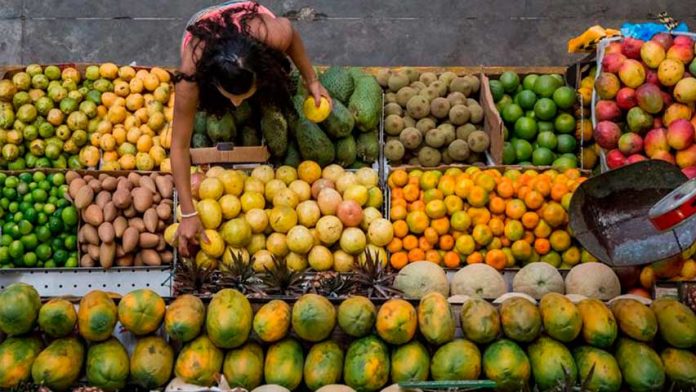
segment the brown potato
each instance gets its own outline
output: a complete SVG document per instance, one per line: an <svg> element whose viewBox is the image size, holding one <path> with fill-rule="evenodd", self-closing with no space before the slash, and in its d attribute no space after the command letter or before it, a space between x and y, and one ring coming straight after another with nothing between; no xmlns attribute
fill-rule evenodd
<svg viewBox="0 0 696 392"><path fill-rule="evenodd" d="M74 198L75 207L81 210L85 208L93 202L94 196L94 190L88 186L84 186L78 190Z"/></svg>
<svg viewBox="0 0 696 392"><path fill-rule="evenodd" d="M150 249L145 249L140 252L143 264L150 266L157 266L161 265L161 260L160 256L157 251Z"/></svg>
<svg viewBox="0 0 696 392"><path fill-rule="evenodd" d="M73 180L69 185L68 192L72 200L76 198L78 191L87 185L87 184L83 179L78 177Z"/></svg>
<svg viewBox="0 0 696 392"><path fill-rule="evenodd" d="M112 267L115 257L116 246L114 242L109 243L102 243L99 249L99 263L103 268L108 269Z"/></svg>
<svg viewBox="0 0 696 392"><path fill-rule="evenodd" d="M112 200L117 208L122 209L126 209L132 204L132 199L130 191L123 189L118 189L113 193Z"/></svg>
<svg viewBox="0 0 696 392"><path fill-rule="evenodd" d="M134 217L129 219L129 227L137 228L138 232L143 232L146 230L144 222L142 218L138 217Z"/></svg>
<svg viewBox="0 0 696 392"><path fill-rule="evenodd" d="M127 219L122 216L117 216L114 220L112 224L113 225L116 238L121 238L128 225Z"/></svg>
<svg viewBox="0 0 696 392"><path fill-rule="evenodd" d="M157 215L160 219L164 221L168 221L171 217L172 213L172 209L169 205L161 203L156 208Z"/></svg>
<svg viewBox="0 0 696 392"><path fill-rule="evenodd" d="M83 178L86 183L88 183L92 180L96 178L93 175L89 174L87 176L86 174Z"/></svg>
<svg viewBox="0 0 696 392"><path fill-rule="evenodd" d="M118 184L118 180L114 177L110 176L106 176L102 179L102 183L101 185L103 190L108 190L106 191L112 192L116 190Z"/></svg>
<svg viewBox="0 0 696 392"><path fill-rule="evenodd" d="M158 175L155 179L156 186L160 194L163 198L171 198L173 195L173 182L169 176Z"/></svg>
<svg viewBox="0 0 696 392"><path fill-rule="evenodd" d="M133 200L133 204L137 212L144 212L152 206L153 202L153 197L152 192L145 188L141 187L136 187L131 193Z"/></svg>
<svg viewBox="0 0 696 392"><path fill-rule="evenodd" d="M138 244L139 240L139 232L137 228L131 226L126 229L123 234L122 242L124 253L128 253L134 250Z"/></svg>
<svg viewBox="0 0 696 392"><path fill-rule="evenodd" d="M150 233L144 232L146 233L141 233L139 237L139 244L140 248L147 249L158 247L157 246L159 242L159 238L158 235Z"/></svg>
<svg viewBox="0 0 696 392"><path fill-rule="evenodd" d="M113 242L115 235L114 229L111 223L107 221L101 224L98 229L99 238L100 238L102 242Z"/></svg>
<svg viewBox="0 0 696 392"><path fill-rule="evenodd" d="M94 245L99 245L100 244L98 233L94 226L88 224L84 224L81 228L78 234L78 239L79 243L86 243ZM83 237L81 240L79 237Z"/></svg>
<svg viewBox="0 0 696 392"><path fill-rule="evenodd" d="M98 180L104 182L102 181L106 178L110 176L109 175L105 173L100 173L98 177Z"/></svg>
<svg viewBox="0 0 696 392"><path fill-rule="evenodd" d="M159 193L154 193L153 196L153 203L159 203L162 199Z"/></svg>
<svg viewBox="0 0 696 392"><path fill-rule="evenodd" d="M98 227L104 220L103 212L101 208L95 204L90 204L83 213L83 217L84 221L96 227Z"/></svg>
<svg viewBox="0 0 696 392"><path fill-rule="evenodd" d="M149 190L153 193L157 193L156 185L155 184L151 177L145 176L141 176L140 179L140 187L143 187Z"/></svg>
<svg viewBox="0 0 696 392"><path fill-rule="evenodd" d="M163 232L166 228L167 225L161 220L159 220L157 226L157 232Z"/></svg>
<svg viewBox="0 0 696 392"><path fill-rule="evenodd" d="M141 175L135 172L130 172L127 178L131 184L133 184L134 187L139 187L140 185L140 183Z"/></svg>
<svg viewBox="0 0 696 392"><path fill-rule="evenodd" d="M118 215L118 211L116 207L114 206L113 202L108 202L104 207L103 211L104 215L104 220L107 222L113 222L113 221L116 217Z"/></svg>
<svg viewBox="0 0 696 392"><path fill-rule="evenodd" d="M143 219L144 225L148 232L154 233L157 229L157 226L159 219L156 211L153 207L144 212Z"/></svg>
<svg viewBox="0 0 696 392"><path fill-rule="evenodd" d="M93 245L89 244L88 247L87 253L93 260L97 260L99 256L99 252L100 248L98 245Z"/></svg>
<svg viewBox="0 0 696 392"><path fill-rule="evenodd" d="M103 209L108 202L111 202L112 198L112 194L106 190L102 190L102 191L98 193L95 199L95 204L96 204L101 208Z"/></svg>
<svg viewBox="0 0 696 392"><path fill-rule="evenodd" d="M83 254L80 261L80 267L91 268L89 267L94 267L96 264L93 258L88 254Z"/></svg>
<svg viewBox="0 0 696 392"><path fill-rule="evenodd" d="M94 179L88 183L89 187L91 187L95 193L97 193L101 191L102 189L100 180Z"/></svg>

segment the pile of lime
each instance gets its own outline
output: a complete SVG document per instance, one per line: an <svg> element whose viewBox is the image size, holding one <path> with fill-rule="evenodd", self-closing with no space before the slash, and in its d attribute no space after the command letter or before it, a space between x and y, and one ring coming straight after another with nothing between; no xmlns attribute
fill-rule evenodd
<svg viewBox="0 0 696 392"><path fill-rule="evenodd" d="M0 174L0 268L51 268L62 267L73 268L78 266L77 241L78 211L64 196L69 190L63 173L47 173L37 172L26 172L16 175Z"/></svg>
<svg viewBox="0 0 696 392"><path fill-rule="evenodd" d="M562 76L555 74L546 75L528 74L522 79L515 72L504 72L498 80L491 80L490 85L492 95L505 126L504 135L503 163L542 166L553 166L559 169L573 168L578 167L578 157L579 144L576 138L576 120L574 114L574 107L576 103L576 92L573 88L566 86Z"/></svg>

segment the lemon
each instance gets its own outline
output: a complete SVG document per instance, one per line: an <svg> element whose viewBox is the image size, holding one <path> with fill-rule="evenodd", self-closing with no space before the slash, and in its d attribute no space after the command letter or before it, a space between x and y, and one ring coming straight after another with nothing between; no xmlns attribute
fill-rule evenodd
<svg viewBox="0 0 696 392"><path fill-rule="evenodd" d="M310 267L317 271L325 271L330 270L333 266L334 260L333 253L327 248L323 246L314 246L311 250L308 256L308 262Z"/></svg>
<svg viewBox="0 0 696 392"><path fill-rule="evenodd" d="M316 106L316 100L312 97L308 97L305 101L303 105L303 110L306 117L311 121L315 123L320 123L327 119L331 112L331 106L328 100L322 96L319 107Z"/></svg>

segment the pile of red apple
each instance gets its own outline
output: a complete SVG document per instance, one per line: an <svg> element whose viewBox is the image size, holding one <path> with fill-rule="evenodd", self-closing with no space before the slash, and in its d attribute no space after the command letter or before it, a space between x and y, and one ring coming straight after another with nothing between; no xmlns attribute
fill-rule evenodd
<svg viewBox="0 0 696 392"><path fill-rule="evenodd" d="M628 37L622 41L609 44L602 60L602 68L595 81L595 91L598 97L595 112L597 122L594 137L599 146L606 150L606 163L610 169L649 158L664 160L679 166L690 179L696 176L696 116L695 111L696 98L696 65L694 40L688 36L659 33L648 42Z"/></svg>

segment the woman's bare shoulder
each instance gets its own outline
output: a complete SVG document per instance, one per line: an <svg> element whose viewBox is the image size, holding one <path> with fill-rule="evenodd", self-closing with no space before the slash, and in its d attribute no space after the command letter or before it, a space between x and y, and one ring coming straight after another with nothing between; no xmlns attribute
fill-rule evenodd
<svg viewBox="0 0 696 392"><path fill-rule="evenodd" d="M289 47L292 42L293 30L292 24L287 18L281 17L275 17L261 13L259 16L250 22L251 34L257 39L263 42L267 45L277 50L285 52Z"/></svg>

